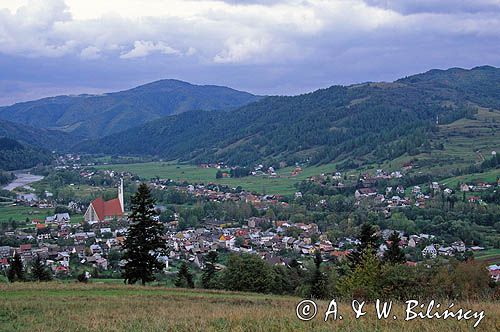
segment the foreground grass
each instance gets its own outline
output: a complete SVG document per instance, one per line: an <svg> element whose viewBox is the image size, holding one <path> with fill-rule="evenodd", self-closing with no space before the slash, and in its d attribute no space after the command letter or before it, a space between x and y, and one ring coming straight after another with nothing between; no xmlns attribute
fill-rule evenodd
<svg viewBox="0 0 500 332"><path fill-rule="evenodd" d="M327 307L327 302L319 303L319 316L308 322L299 321L295 315L295 307L300 299L292 297L283 297L267 295L213 291L198 291L150 287L97 284L82 285L78 284L60 284L55 282L46 284L24 283L0 285L0 331L210 331L411 331L472 331L473 322L450 320L415 320L408 322L403 321L403 304L397 304L395 313L400 319L376 320L373 310L368 310L368 314L356 321L348 303L339 304L343 320L324 322L321 317ZM485 310L486 317L476 330L481 331L497 331L500 327L500 307L498 303L460 303L460 307Z"/></svg>

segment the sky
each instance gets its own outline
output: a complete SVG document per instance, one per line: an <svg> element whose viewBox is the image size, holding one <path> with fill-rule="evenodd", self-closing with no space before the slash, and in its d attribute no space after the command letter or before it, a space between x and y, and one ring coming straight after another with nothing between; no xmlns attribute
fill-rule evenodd
<svg viewBox="0 0 500 332"><path fill-rule="evenodd" d="M99 93L126 89L159 79L174 78L197 84L216 84L263 95L294 95L337 84L349 84L370 81L388 81L435 68L444 69L452 67L470 68L481 65L500 66L500 0L211 0L0 0L0 105L61 94Z"/></svg>

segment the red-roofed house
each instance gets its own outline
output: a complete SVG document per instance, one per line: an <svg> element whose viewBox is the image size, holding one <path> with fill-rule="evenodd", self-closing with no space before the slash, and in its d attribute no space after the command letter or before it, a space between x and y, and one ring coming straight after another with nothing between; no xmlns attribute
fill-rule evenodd
<svg viewBox="0 0 500 332"><path fill-rule="evenodd" d="M1 266L5 267L9 265L8 259L6 258L0 258L0 267L3 267Z"/></svg>
<svg viewBox="0 0 500 332"><path fill-rule="evenodd" d="M102 221L111 220L115 218L121 218L124 214L123 191L123 180L121 180L120 186L118 189L118 198L113 199L111 200L105 201L100 197L91 202L84 216L84 220L89 223L101 222Z"/></svg>
<svg viewBox="0 0 500 332"><path fill-rule="evenodd" d="M21 253L27 252L31 250L32 249L32 245L30 244L21 244L19 249Z"/></svg>

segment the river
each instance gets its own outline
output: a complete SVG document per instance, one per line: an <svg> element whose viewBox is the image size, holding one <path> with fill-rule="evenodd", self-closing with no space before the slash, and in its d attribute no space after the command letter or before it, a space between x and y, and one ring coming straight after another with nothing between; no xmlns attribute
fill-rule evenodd
<svg viewBox="0 0 500 332"><path fill-rule="evenodd" d="M16 188L19 187L26 187L30 190L29 184L42 180L45 176L35 175L31 174L25 170L20 170L22 171L13 171L16 177L12 182L2 188L5 190L12 191Z"/></svg>

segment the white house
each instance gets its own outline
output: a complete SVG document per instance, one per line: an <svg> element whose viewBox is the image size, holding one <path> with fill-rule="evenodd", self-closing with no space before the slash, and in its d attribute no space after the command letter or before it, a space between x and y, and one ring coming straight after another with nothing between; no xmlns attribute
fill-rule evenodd
<svg viewBox="0 0 500 332"><path fill-rule="evenodd" d="M432 258L436 258L438 253L436 249L433 245L427 245L422 251L422 255L426 257Z"/></svg>

